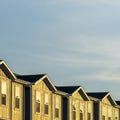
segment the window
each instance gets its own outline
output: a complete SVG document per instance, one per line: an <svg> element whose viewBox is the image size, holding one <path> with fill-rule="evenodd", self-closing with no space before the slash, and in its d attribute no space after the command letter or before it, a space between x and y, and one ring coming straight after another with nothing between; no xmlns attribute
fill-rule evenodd
<svg viewBox="0 0 120 120"><path fill-rule="evenodd" d="M79 120L84 120L84 116L83 111L84 113L84 109L85 105L84 107L84 102L80 101L81 102L78 102L80 106L79 111L80 109L79 113L80 111L79 116Z"/></svg>
<svg viewBox="0 0 120 120"><path fill-rule="evenodd" d="M7 92L6 88L7 90L6 83L5 81L2 81L1 88L2 99L1 102L2 105L6 105L6 90Z"/></svg>
<svg viewBox="0 0 120 120"><path fill-rule="evenodd" d="M80 120L83 120L83 113L81 109L80 112Z"/></svg>
<svg viewBox="0 0 120 120"><path fill-rule="evenodd" d="M91 113L88 113L88 120L91 120Z"/></svg>
<svg viewBox="0 0 120 120"><path fill-rule="evenodd" d="M111 120L111 117L108 117L108 120Z"/></svg>
<svg viewBox="0 0 120 120"><path fill-rule="evenodd" d="M57 96L55 99L55 117L58 118L59 116L59 100Z"/></svg>
<svg viewBox="0 0 120 120"><path fill-rule="evenodd" d="M20 106L20 87L16 86L15 89L15 108L18 108L19 110Z"/></svg>
<svg viewBox="0 0 120 120"><path fill-rule="evenodd" d="M88 111L87 116L88 120L91 120L92 106L91 103L88 103Z"/></svg>
<svg viewBox="0 0 120 120"><path fill-rule="evenodd" d="M118 120L118 117L115 117L115 120Z"/></svg>
<svg viewBox="0 0 120 120"><path fill-rule="evenodd" d="M49 112L49 102L48 104L49 99L48 94L45 94L45 114L48 114Z"/></svg>
<svg viewBox="0 0 120 120"><path fill-rule="evenodd" d="M119 116L119 111L117 110L115 110L115 120L118 120Z"/></svg>
<svg viewBox="0 0 120 120"><path fill-rule="evenodd" d="M36 91L36 112L40 112L40 92L38 91Z"/></svg>
<svg viewBox="0 0 120 120"><path fill-rule="evenodd" d="M105 120L105 116L103 114L102 119L103 120Z"/></svg>
<svg viewBox="0 0 120 120"><path fill-rule="evenodd" d="M73 101L72 110L72 114L73 120L76 120L76 107Z"/></svg>

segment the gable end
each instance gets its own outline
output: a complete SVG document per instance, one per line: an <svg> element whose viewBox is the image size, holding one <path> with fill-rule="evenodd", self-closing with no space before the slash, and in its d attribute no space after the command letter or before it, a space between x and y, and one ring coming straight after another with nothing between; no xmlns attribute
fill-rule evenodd
<svg viewBox="0 0 120 120"><path fill-rule="evenodd" d="M46 76L43 80L44 84L45 83L49 90L54 91L52 92L56 91L55 87L53 86L51 82L47 79L47 78Z"/></svg>
<svg viewBox="0 0 120 120"><path fill-rule="evenodd" d="M88 101L90 99L87 97L87 93L86 95L85 92L81 89L78 91L79 93L85 101Z"/></svg>
<svg viewBox="0 0 120 120"><path fill-rule="evenodd" d="M9 79L14 80L15 80L15 76L14 75L4 63L4 61L1 65L0 63L0 67L1 69Z"/></svg>
<svg viewBox="0 0 120 120"><path fill-rule="evenodd" d="M108 95L107 98L110 102L112 106L116 106L117 105L115 101L114 101L110 95Z"/></svg>

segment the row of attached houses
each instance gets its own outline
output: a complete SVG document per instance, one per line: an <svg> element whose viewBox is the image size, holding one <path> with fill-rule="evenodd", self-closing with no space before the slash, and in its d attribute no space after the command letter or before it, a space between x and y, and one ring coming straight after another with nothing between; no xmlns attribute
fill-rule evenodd
<svg viewBox="0 0 120 120"><path fill-rule="evenodd" d="M0 120L120 120L120 102L115 100L109 92L94 92L88 93L84 90L82 86L55 86L50 79L47 74L27 75L20 75L13 73L6 63L2 60L0 60Z"/></svg>

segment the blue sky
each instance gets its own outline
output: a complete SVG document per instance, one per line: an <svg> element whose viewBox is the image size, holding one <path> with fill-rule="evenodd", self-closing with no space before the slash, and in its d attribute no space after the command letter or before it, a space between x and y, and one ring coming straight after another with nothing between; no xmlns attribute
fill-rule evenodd
<svg viewBox="0 0 120 120"><path fill-rule="evenodd" d="M120 0L86 0L82 1L76 0L59 0L61 1L53 0L50 1L46 0L22 0L18 1L14 0L0 0L0 48L1 46L0 55L0 59L4 60L14 72L21 74L31 74L46 73L50 77L54 84L59 85L82 85L86 91L109 91L112 93L113 97L120 100L119 88L120 82L120 13L119 15L120 7Z"/></svg>

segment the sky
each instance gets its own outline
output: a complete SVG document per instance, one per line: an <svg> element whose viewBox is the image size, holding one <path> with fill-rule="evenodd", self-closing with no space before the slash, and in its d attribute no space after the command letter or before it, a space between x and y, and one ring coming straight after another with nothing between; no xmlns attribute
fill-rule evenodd
<svg viewBox="0 0 120 120"><path fill-rule="evenodd" d="M59 86L66 85L82 85L86 92L100 92L109 91L115 99L120 100L120 59L120 13L119 15L120 7L120 0L82 0L84 1L76 0L19 0L21 1L13 0L0 0L0 58L6 62L10 68L14 73L23 74L47 74L51 80L54 84Z"/></svg>

